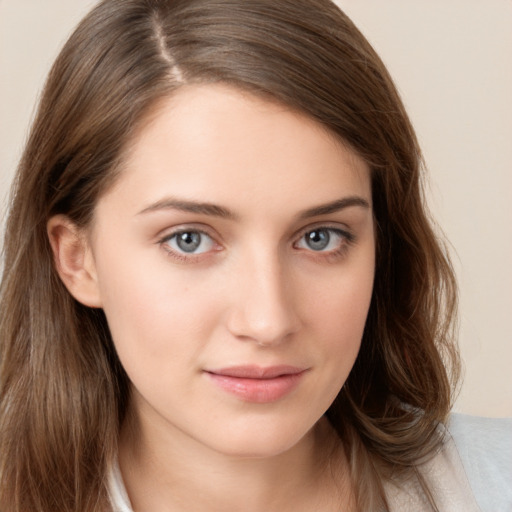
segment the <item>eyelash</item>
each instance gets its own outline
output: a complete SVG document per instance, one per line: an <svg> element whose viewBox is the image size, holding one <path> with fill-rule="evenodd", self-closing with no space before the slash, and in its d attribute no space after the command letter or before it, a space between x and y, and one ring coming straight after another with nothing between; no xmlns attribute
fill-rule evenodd
<svg viewBox="0 0 512 512"><path fill-rule="evenodd" d="M301 235L293 245L298 250L303 250L310 253L313 258L320 258L329 261L336 261L343 257L351 246L355 243L356 237L348 231L331 226L319 225L320 226L309 227L301 232ZM213 251L217 252L221 250L219 245L209 233L204 230L197 228L180 228L158 240L157 244L159 245L166 251L167 255L179 261L187 263L191 263L205 257L211 250L198 253L190 253L180 252L170 247L169 242L182 234L193 233L208 237L213 245L219 248L214 248ZM296 247L299 242L303 240L305 236L316 231L322 231L327 232L331 235L334 234L342 239L338 248L328 251L316 251L312 249L304 249Z"/></svg>

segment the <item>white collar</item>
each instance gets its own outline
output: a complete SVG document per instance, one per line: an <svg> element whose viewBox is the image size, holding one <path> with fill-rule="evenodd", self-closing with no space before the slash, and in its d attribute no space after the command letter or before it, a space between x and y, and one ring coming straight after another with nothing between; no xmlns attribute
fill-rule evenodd
<svg viewBox="0 0 512 512"><path fill-rule="evenodd" d="M111 503L113 507L113 512L133 512L133 511L122 477L117 459L116 460L110 472L109 481L109 495Z"/></svg>

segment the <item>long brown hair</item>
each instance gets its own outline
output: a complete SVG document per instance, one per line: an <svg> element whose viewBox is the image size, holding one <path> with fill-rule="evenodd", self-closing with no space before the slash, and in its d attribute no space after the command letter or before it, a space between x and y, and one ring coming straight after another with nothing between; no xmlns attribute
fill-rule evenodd
<svg viewBox="0 0 512 512"><path fill-rule="evenodd" d="M0 467L0 511L85 512L109 510L106 479L116 455L117 435L126 410L129 389L127 377L119 364L102 311L83 306L70 296L56 273L46 230L47 220L60 212L83 228L91 221L97 199L115 180L123 154L134 132L157 101L186 84L222 82L282 103L317 120L357 151L370 165L377 244L376 275L373 296L359 356L349 378L327 414L347 450L359 510L372 510L386 503L382 482L416 473L417 463L435 452L440 442L437 425L445 419L451 404L451 387L458 375L458 361L452 335L456 298L454 274L444 249L428 218L421 186L422 158L416 137L397 92L381 60L350 20L328 0L104 0L82 21L61 52L50 73L14 183L4 243L4 269L1 286Z"/></svg>

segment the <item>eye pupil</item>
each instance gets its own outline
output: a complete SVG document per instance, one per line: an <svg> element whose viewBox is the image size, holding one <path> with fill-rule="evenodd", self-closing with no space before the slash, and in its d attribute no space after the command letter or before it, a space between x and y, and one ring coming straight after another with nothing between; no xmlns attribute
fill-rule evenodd
<svg viewBox="0 0 512 512"><path fill-rule="evenodd" d="M307 245L313 250L318 251L324 249L328 246L330 239L329 231L320 229L316 230L307 233L306 238Z"/></svg>
<svg viewBox="0 0 512 512"><path fill-rule="evenodd" d="M199 233L195 232L181 232L176 237L176 243L181 250L185 252L189 252L190 253L195 251L200 245L201 241L201 237Z"/></svg>

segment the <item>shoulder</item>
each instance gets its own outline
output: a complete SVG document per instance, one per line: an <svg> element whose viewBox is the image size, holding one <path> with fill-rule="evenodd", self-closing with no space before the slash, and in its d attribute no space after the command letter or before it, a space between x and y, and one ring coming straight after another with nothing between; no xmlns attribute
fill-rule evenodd
<svg viewBox="0 0 512 512"><path fill-rule="evenodd" d="M483 512L503 512L512 510L512 418L488 418L457 414L451 414L446 426L454 442L473 493L478 504Z"/></svg>

